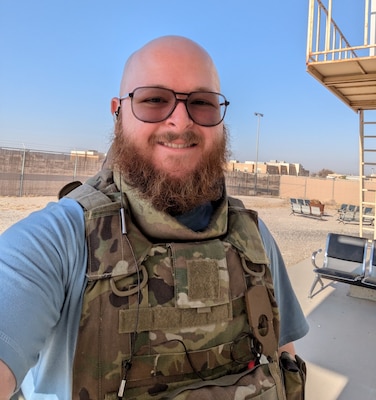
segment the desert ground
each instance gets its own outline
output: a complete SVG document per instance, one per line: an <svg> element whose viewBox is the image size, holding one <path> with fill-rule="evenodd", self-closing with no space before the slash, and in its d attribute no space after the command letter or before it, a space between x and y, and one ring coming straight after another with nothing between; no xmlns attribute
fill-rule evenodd
<svg viewBox="0 0 376 400"><path fill-rule="evenodd" d="M339 223L337 219L338 216L336 207L326 205L324 215L321 220L316 218L292 215L289 200L269 197L253 197L244 196L239 197L244 203L246 207L256 210L272 232L285 260L287 266L294 265L299 262L310 257L313 251L324 248L326 237L328 232L343 233L353 235L359 235L359 225L355 224L347 224ZM19 220L24 218L32 212L41 209L49 202L58 200L54 197L0 197L0 233Z"/></svg>

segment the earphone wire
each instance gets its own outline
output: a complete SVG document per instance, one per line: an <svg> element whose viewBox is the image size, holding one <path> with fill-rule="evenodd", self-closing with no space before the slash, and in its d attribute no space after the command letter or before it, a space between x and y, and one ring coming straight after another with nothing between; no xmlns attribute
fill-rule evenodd
<svg viewBox="0 0 376 400"><path fill-rule="evenodd" d="M139 319L141 298L141 281L140 270L134 251L127 234L127 230L126 226L125 215L124 194L122 190L122 178L120 174L120 206L121 232L127 243L129 248L136 268L137 278L137 308L133 339L131 337L131 348L130 355L129 359L123 361L123 375L118 392L118 398L122 400L127 382L127 374L131 367L134 354L135 354L135 349L136 341L138 334ZM121 257L124 259L124 252ZM122 249L123 252L123 246Z"/></svg>

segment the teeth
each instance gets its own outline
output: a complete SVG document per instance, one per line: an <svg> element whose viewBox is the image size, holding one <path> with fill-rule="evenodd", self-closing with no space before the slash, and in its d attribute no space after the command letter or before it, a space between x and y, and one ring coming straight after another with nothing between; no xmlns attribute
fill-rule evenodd
<svg viewBox="0 0 376 400"><path fill-rule="evenodd" d="M192 145L187 144L183 144L167 143L163 143L164 146L177 149L181 149L191 147Z"/></svg>

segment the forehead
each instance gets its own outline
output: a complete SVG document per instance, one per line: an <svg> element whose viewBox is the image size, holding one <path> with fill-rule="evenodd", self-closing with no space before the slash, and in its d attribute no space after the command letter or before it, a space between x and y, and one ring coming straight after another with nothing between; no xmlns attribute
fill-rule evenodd
<svg viewBox="0 0 376 400"><path fill-rule="evenodd" d="M136 87L145 86L159 86L169 88L179 92L188 92L196 90L200 90L219 91L219 81L216 69L209 55L201 47L191 42L179 41L163 42L147 46L132 55L125 67L121 87L121 96L128 92L133 91Z"/></svg>

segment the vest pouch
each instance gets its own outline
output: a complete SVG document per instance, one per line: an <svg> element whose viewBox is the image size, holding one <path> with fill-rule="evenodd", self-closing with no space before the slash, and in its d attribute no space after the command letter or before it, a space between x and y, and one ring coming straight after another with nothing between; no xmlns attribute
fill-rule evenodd
<svg viewBox="0 0 376 400"><path fill-rule="evenodd" d="M280 363L283 376L286 395L287 400L304 400L305 396L306 368L305 362L297 355L295 357L296 361L291 357L289 353L283 352L280 358Z"/></svg>
<svg viewBox="0 0 376 400"><path fill-rule="evenodd" d="M282 378L279 372L279 366L275 363L268 363L266 364L260 364L252 369L243 372L238 374L227 375L213 380L201 381L179 389L173 392L169 396L161 398L164 400L219 400L217 399L226 400L287 400L282 385Z"/></svg>

